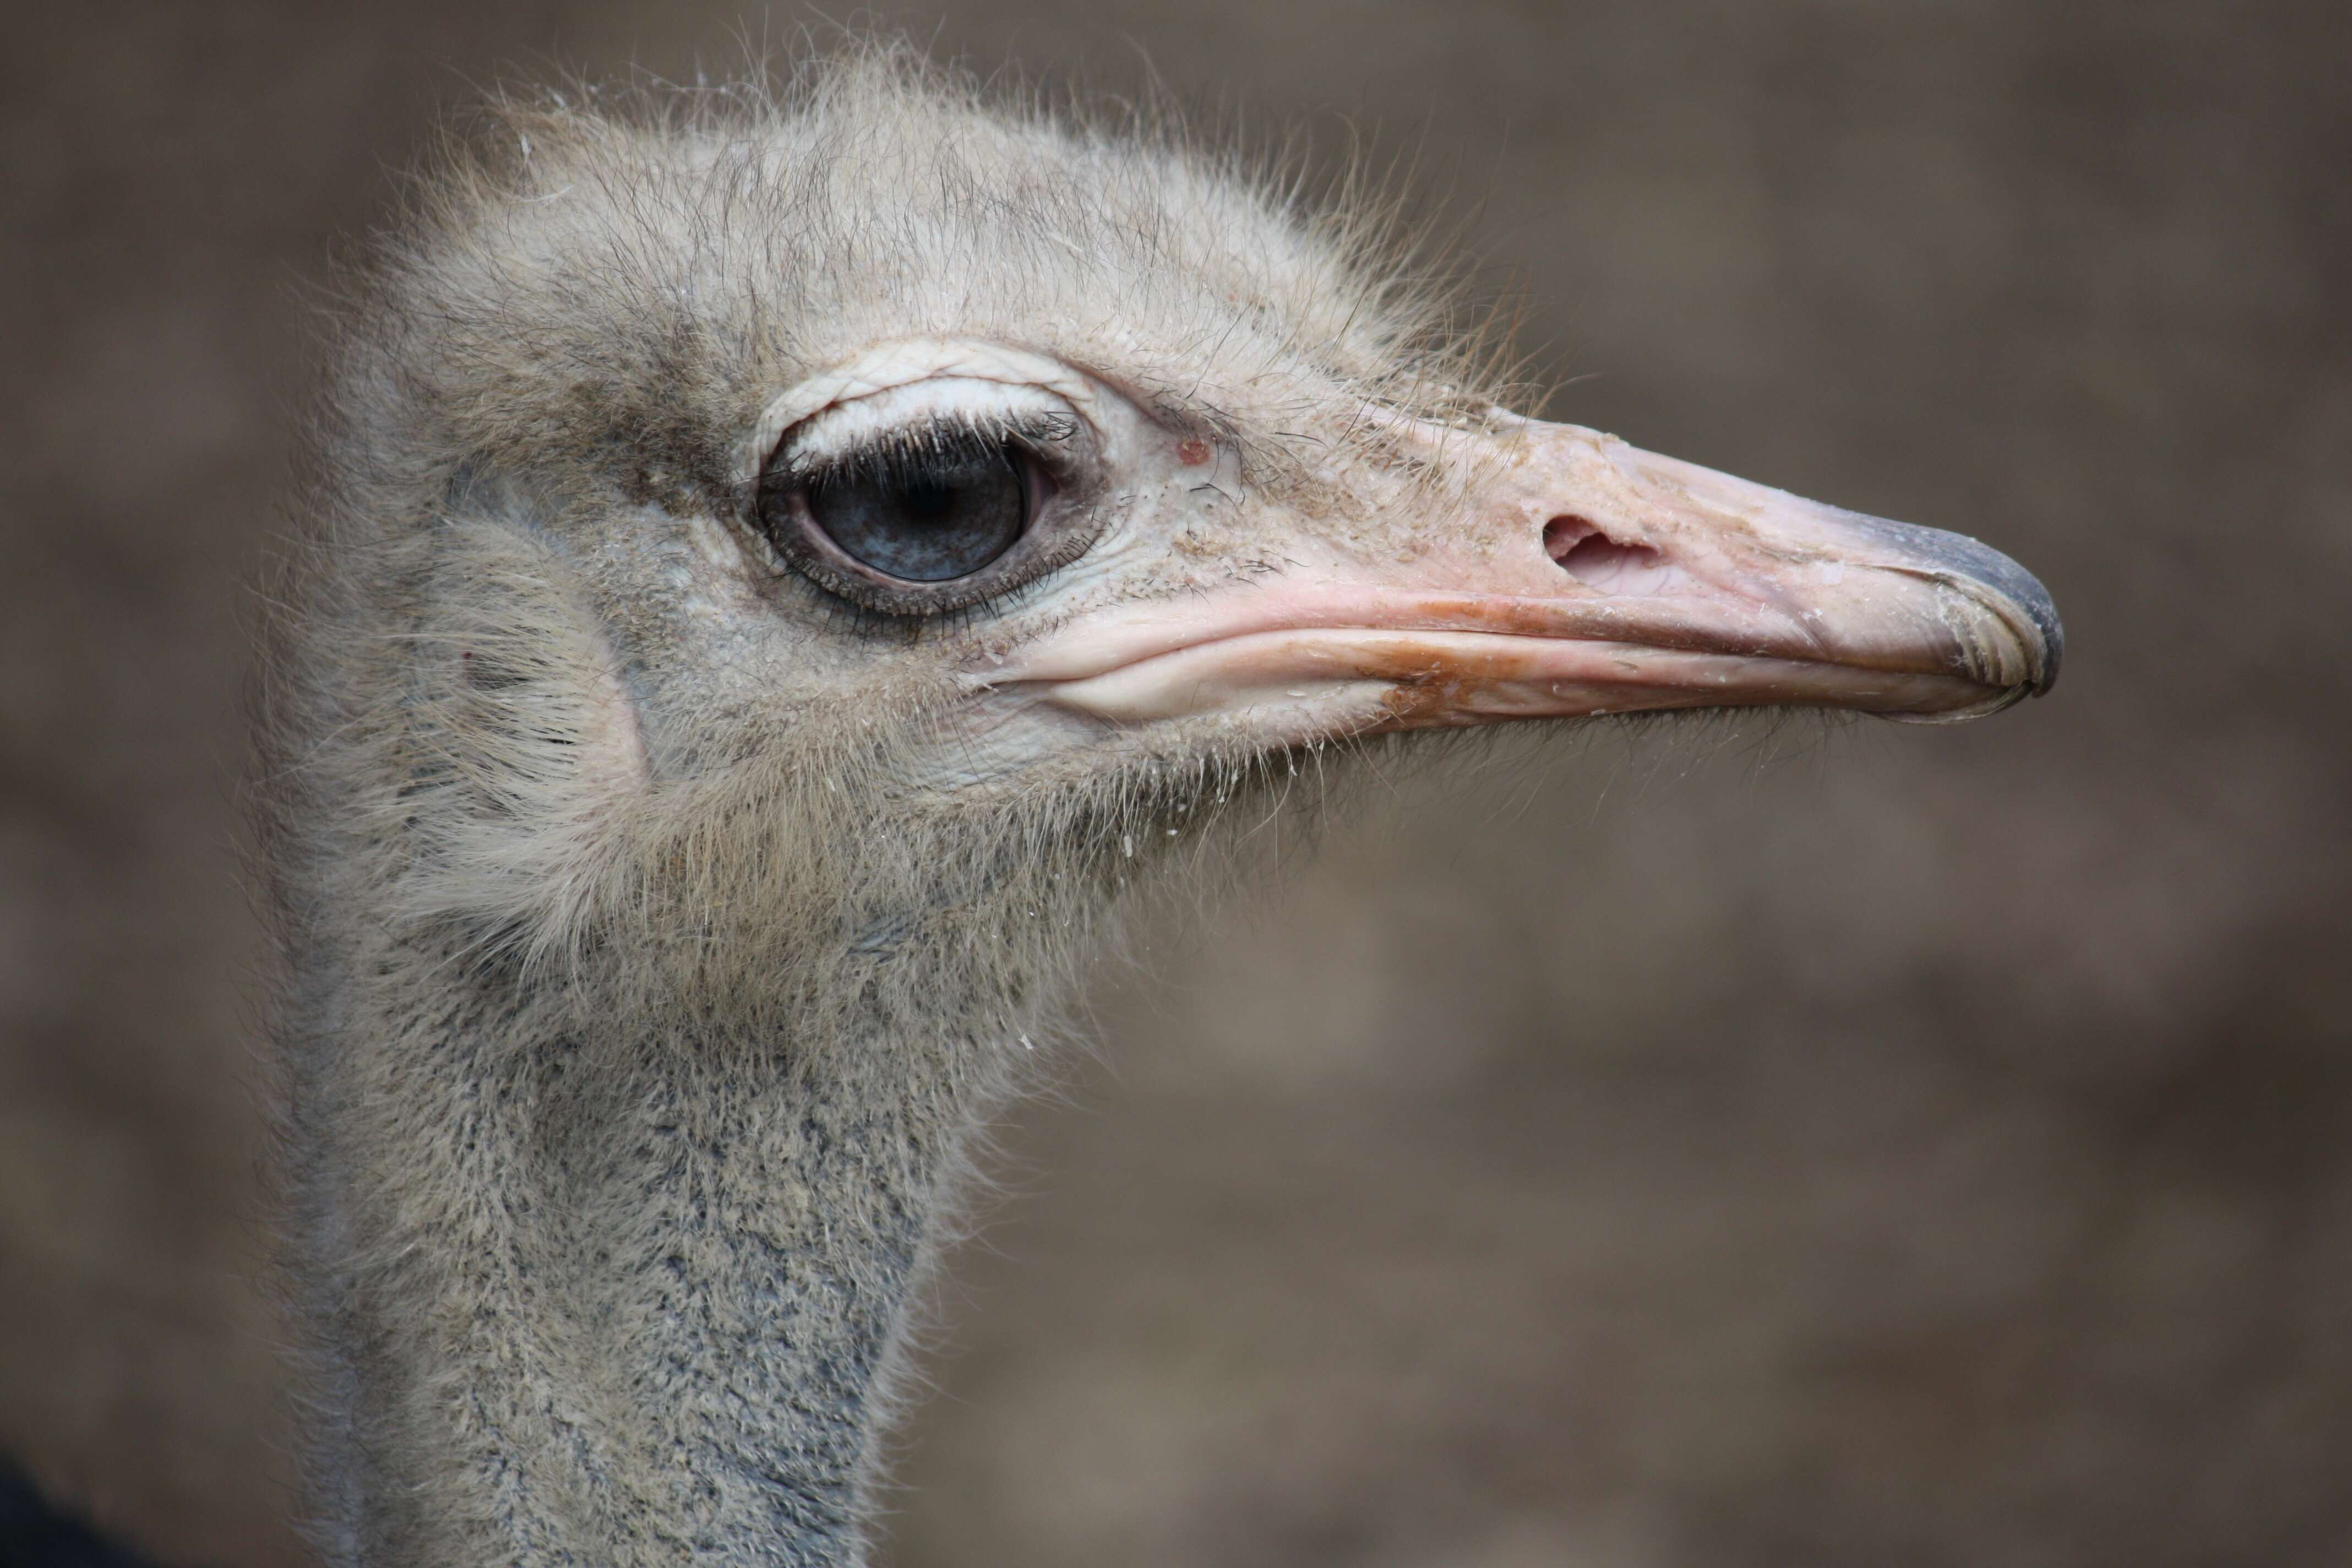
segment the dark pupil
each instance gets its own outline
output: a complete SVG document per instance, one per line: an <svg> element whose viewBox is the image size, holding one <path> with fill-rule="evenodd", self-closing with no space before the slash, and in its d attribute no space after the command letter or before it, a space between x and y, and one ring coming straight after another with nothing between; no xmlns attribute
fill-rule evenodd
<svg viewBox="0 0 2352 1568"><path fill-rule="evenodd" d="M1020 537L1027 522L1027 489L1019 455L1004 446L993 445L922 453L813 480L806 490L813 521L847 554L879 572L906 581L938 582L966 576L997 558Z"/></svg>

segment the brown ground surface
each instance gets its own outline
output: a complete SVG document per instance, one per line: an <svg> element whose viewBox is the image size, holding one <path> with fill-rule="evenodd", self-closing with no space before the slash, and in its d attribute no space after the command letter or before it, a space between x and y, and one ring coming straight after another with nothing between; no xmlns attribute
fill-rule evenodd
<svg viewBox="0 0 2352 1568"><path fill-rule="evenodd" d="M1650 731L1402 790L1281 892L1101 989L1102 1059L1010 1128L1019 1190L951 1285L939 1394L908 1432L895 1568L950 1565L2321 1564L2352 1562L2352 1031L2345 1018L2352 861L2352 9L2166 0L1597 0L1591 4L998 0L957 6L940 47L1133 79L1137 43L1180 92L1418 148L1487 253L1522 274L1562 416L1846 505L1978 532L2034 565L2065 608L2074 648L2057 697L1980 728ZM256 941L235 877L241 583L269 528L306 350L299 291L334 234L369 222L435 112L507 68L731 66L733 10L706 4L223 4L21 7L0 64L0 1445L173 1563L290 1563L273 1373L255 1271L247 983Z"/></svg>

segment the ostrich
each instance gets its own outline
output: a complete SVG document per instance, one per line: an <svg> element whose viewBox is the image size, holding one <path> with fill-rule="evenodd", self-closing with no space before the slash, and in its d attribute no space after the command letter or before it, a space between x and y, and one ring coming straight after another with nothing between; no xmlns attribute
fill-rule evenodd
<svg viewBox="0 0 2352 1568"><path fill-rule="evenodd" d="M271 658L269 862L287 979L277 1017L291 1286L304 1348L307 1477L319 1549L335 1564L863 1563L879 1449L909 1357L909 1294L935 1261L979 1117L1024 1079L1072 974L1135 889L1215 861L1320 776L1413 731L1664 710L1781 705L1959 721L2048 689L2061 648L2050 599L2021 567L1968 538L1865 518L1508 411L1490 362L1357 203L1321 206L1179 136L1018 104L882 47L853 52L768 90L509 105L425 182L345 313Z"/></svg>

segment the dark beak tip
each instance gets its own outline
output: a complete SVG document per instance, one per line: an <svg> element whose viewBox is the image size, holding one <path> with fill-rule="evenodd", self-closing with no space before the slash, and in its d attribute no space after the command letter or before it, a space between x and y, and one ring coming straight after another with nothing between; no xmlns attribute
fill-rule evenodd
<svg viewBox="0 0 2352 1568"><path fill-rule="evenodd" d="M2032 629L2039 647L2032 650L2030 696L2040 697L2049 694L2059 678L2064 653L2064 630L2051 595L2039 580L2006 556L1978 544L1983 555L2004 569L1998 578L1980 572L1969 574L1999 593Z"/></svg>
<svg viewBox="0 0 2352 1568"><path fill-rule="evenodd" d="M1849 512L1845 520L1861 533L1911 558L1913 569L1968 582L2004 603L2005 617L2030 644L2028 695L2047 695L2057 680L2064 652L2064 630L2052 596L2040 580L2011 558L1971 536Z"/></svg>
<svg viewBox="0 0 2352 1568"><path fill-rule="evenodd" d="M2036 597L2026 606L2044 637L2044 667L2035 695L2045 695L2054 687L2063 663L2065 640L2063 628L2051 596L2030 574L2025 578L2036 589Z"/></svg>

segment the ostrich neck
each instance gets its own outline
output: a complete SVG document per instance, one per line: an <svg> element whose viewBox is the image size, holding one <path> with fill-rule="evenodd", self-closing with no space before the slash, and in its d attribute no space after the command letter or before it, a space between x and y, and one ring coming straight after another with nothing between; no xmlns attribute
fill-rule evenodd
<svg viewBox="0 0 2352 1568"><path fill-rule="evenodd" d="M446 962L431 986L360 985L331 1011L345 1020L298 1074L294 1131L314 1289L309 1306L325 1352L321 1471L331 1555L351 1565L717 1562L835 1566L862 1563L862 1494L932 1209L970 1118L971 1041L877 1001L832 1040L760 1039L719 1019L656 1030L579 1026L578 1014L492 975L451 986Z"/></svg>

